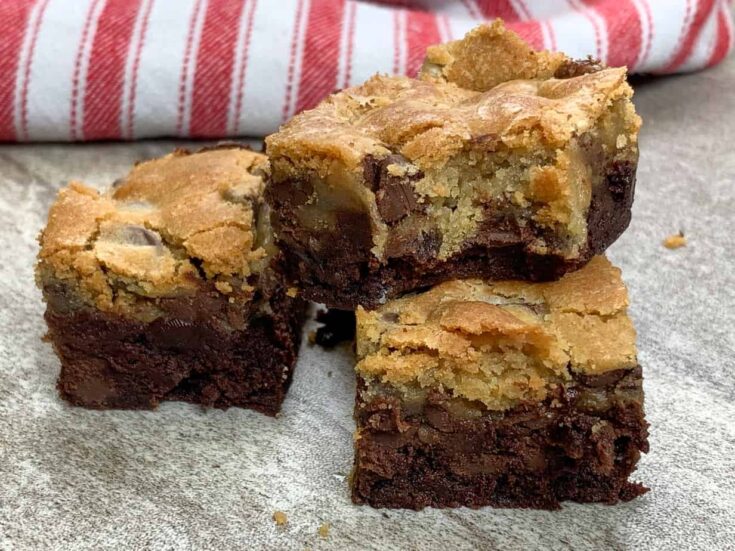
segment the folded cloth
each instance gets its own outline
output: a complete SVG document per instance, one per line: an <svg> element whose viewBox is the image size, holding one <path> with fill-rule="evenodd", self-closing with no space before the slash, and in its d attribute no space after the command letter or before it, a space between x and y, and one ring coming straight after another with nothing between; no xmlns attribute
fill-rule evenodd
<svg viewBox="0 0 735 551"><path fill-rule="evenodd" d="M298 111L311 107L334 90L359 83L376 72L413 75L419 69L427 45L458 38L481 21L500 17L534 47L561 50L576 58L591 55L610 65L627 65L633 72L666 73L689 71L715 65L727 55L733 43L732 11L727 0L388 0L377 1L337 0L0 0L0 141L127 139L162 136L199 137L264 136Z"/></svg>

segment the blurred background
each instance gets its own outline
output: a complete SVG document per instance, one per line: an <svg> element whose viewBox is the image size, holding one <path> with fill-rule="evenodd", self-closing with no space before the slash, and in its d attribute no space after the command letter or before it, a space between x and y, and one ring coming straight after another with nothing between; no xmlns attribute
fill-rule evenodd
<svg viewBox="0 0 735 551"><path fill-rule="evenodd" d="M375 73L415 75L428 45L460 38L473 26L499 17L536 49L561 50L575 58L595 57L612 66L626 65L633 73L664 74L701 70L721 63L734 44L731 5L725 0L195 0L1 0L0 5L0 142L130 140L162 136L208 138L267 135L297 112L311 107L335 90L362 82Z"/></svg>

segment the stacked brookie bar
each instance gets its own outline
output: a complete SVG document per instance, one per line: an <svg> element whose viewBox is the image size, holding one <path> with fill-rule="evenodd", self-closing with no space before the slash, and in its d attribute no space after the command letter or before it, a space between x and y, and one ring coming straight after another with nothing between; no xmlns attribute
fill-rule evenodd
<svg viewBox="0 0 735 551"><path fill-rule="evenodd" d="M298 281L304 296L336 308L357 310L357 379L355 464L352 479L352 500L380 507L515 506L553 508L562 500L611 503L632 498L646 490L628 479L647 443L640 369L636 360L635 331L626 312L628 297L618 271L601 254L628 226L634 189L639 125L624 68L606 68L591 60L575 62L560 54L535 51L498 22L476 29L460 41L430 48L419 78L375 76L363 85L337 92L313 110L302 113L266 140L272 175L266 196L272 207L272 223L290 275Z"/></svg>
<svg viewBox="0 0 735 551"><path fill-rule="evenodd" d="M243 406L275 415L291 380L307 298L357 313L356 457L352 483L353 501L381 507L516 506L555 508L561 500L614 502L637 496L646 489L627 480L648 443L634 329L626 311L629 298L618 271L601 254L628 226L635 179L638 126L625 70L533 50L499 22L476 29L460 41L431 48L418 79L377 76L362 85L335 93L313 110L302 113L267 139L267 157L235 146L177 154L141 164L103 195L76 182L60 192L42 236L37 276L47 302L48 334L63 364L58 386L65 400L88 407L151 408L163 400L184 400L216 407Z"/></svg>

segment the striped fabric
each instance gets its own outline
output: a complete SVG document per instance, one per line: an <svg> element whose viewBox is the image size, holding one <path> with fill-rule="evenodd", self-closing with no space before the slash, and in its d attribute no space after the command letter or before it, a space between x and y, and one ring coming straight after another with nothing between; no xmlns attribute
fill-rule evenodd
<svg viewBox="0 0 735 551"><path fill-rule="evenodd" d="M634 72L671 73L706 68L724 59L734 42L731 6L724 0L335 0L0 0L0 141L127 139L161 136L200 137L261 136L271 132L295 113L314 105L330 92L362 81L374 73L416 74L428 44L459 38L480 21L500 16L534 47L562 50L577 58L591 54L612 65L626 65Z"/></svg>

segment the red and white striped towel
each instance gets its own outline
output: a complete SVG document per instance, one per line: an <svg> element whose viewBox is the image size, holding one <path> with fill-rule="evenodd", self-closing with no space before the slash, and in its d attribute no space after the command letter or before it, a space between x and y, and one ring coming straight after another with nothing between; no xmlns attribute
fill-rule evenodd
<svg viewBox="0 0 735 551"><path fill-rule="evenodd" d="M159 136L212 137L266 135L298 111L312 106L333 90L358 83L375 73L415 74L427 45L458 38L482 20L501 17L534 47L561 50L574 57L595 56L612 65L626 65L634 72L668 73L695 70L719 63L728 53L733 43L732 15L727 0L395 0L369 1L351 0L0 0L0 141L131 139Z"/></svg>

